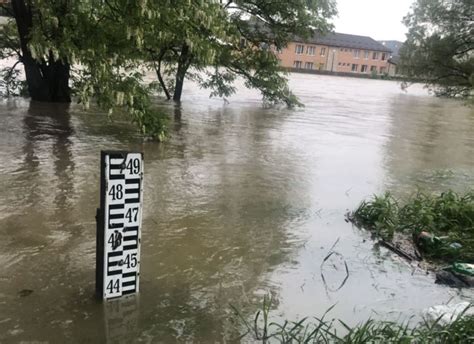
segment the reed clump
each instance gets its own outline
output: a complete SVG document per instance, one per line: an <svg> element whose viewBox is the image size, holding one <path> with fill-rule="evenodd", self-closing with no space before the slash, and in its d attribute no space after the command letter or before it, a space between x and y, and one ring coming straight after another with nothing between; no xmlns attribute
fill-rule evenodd
<svg viewBox="0 0 474 344"><path fill-rule="evenodd" d="M356 210L349 215L349 219L359 227L373 231L375 235L390 242L396 232L404 233L412 237L414 242L422 252L424 257L445 262L461 261L467 263L474 263L474 189L462 195L450 190L437 195L418 192L404 201L397 199L389 192L379 196L375 195L371 199L363 201Z"/></svg>
<svg viewBox="0 0 474 344"><path fill-rule="evenodd" d="M369 319L355 326L350 326L341 320L327 320L327 315L334 306L330 307L320 318L315 317L311 318L306 317L298 321L286 321L279 323L271 321L270 311L272 303L271 297L265 297L261 309L255 313L254 321L249 321L234 308L235 312L246 331L237 339L247 342L298 344L305 343L361 344L370 343L441 343L445 344L456 343L472 343L474 339L474 317L465 314L471 306L467 308L448 323L442 323L443 316L431 321L426 319L411 327L408 322L402 323Z"/></svg>

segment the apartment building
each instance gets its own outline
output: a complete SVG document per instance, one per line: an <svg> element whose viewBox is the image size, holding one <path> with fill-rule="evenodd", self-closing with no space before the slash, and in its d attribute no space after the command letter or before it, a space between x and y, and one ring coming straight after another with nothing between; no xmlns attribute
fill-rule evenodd
<svg viewBox="0 0 474 344"><path fill-rule="evenodd" d="M389 66L388 61L390 56L391 50L382 44L369 37L338 33L330 33L324 36L316 35L305 41L296 39L292 42L288 44L286 48L276 52L282 67L288 68L312 70L320 70L334 72L369 74L387 74Z"/></svg>

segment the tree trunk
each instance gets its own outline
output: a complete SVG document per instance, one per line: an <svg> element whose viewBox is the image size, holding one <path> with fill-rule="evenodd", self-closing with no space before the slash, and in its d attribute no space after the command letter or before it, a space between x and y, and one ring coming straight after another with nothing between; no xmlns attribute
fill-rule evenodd
<svg viewBox="0 0 474 344"><path fill-rule="evenodd" d="M161 72L161 66L162 60L166 51L164 48L160 53L158 57L158 65L156 65L156 59L155 61L154 56L152 53L152 57L154 60L155 69L157 76L157 77L164 92L167 99L168 100L172 99L171 98L170 94L166 85L162 77Z"/></svg>
<svg viewBox="0 0 474 344"><path fill-rule="evenodd" d="M178 65L176 75L175 87L173 97L173 101L179 102L181 99L185 76L190 64L192 59L192 55L190 52L188 45L184 43L182 47L181 53L178 61Z"/></svg>
<svg viewBox="0 0 474 344"><path fill-rule="evenodd" d="M180 71L178 65L178 70L176 75L175 90L174 88L173 100L177 102L179 102L181 99L184 82L185 72Z"/></svg>
<svg viewBox="0 0 474 344"><path fill-rule="evenodd" d="M34 59L28 47L29 39L32 28L32 7L23 0L12 0L11 2L19 36L22 55L21 60L24 65L26 79L29 93L32 99L36 101L53 102L71 102L71 93L69 85L70 71L70 67L69 63L54 59L51 52L47 60L43 59L39 61Z"/></svg>

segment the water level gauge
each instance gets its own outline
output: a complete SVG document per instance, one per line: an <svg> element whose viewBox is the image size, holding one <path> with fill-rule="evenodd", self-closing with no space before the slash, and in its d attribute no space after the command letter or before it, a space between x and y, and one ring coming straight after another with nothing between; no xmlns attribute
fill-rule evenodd
<svg viewBox="0 0 474 344"><path fill-rule="evenodd" d="M143 153L137 153L114 151L101 151L101 193L100 208L97 213L97 251L96 274L96 292L99 297L105 299L119 297L123 295L139 292L140 247L143 189Z"/></svg>

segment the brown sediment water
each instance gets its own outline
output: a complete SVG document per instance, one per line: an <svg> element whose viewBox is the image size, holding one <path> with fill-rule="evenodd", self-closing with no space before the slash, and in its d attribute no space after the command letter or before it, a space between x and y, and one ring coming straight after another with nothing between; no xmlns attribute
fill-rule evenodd
<svg viewBox="0 0 474 344"><path fill-rule="evenodd" d="M156 100L156 105L170 115L170 139L167 143L144 142L126 122L110 122L102 112L85 111L78 105L39 104L20 99L2 100L0 111L0 342L38 341L56 343L121 341L156 342L222 342L239 336L230 305L250 316L269 292L275 299L275 316L290 319L322 315L329 306L336 304L330 315L352 324L370 318L398 320L421 315L424 308L449 301L472 300L472 291L452 289L434 284L433 276L406 263L384 248L374 247L369 235L345 222L343 215L372 194L390 190L400 197L419 188L431 191L455 190L463 191L474 184L474 110L457 101L436 99L416 84L403 93L397 82L297 74L290 75L290 85L305 107L294 109L263 107L258 93L239 86L237 94L226 103L218 99L209 99L207 93L191 83L186 84L181 107ZM101 304L94 299L95 257L95 211L99 201L99 161L101 148L144 151L145 163L144 209L141 257L141 291L139 296ZM322 267L321 263L338 238L334 256ZM349 278L338 290L346 275L343 260L348 264Z"/></svg>

